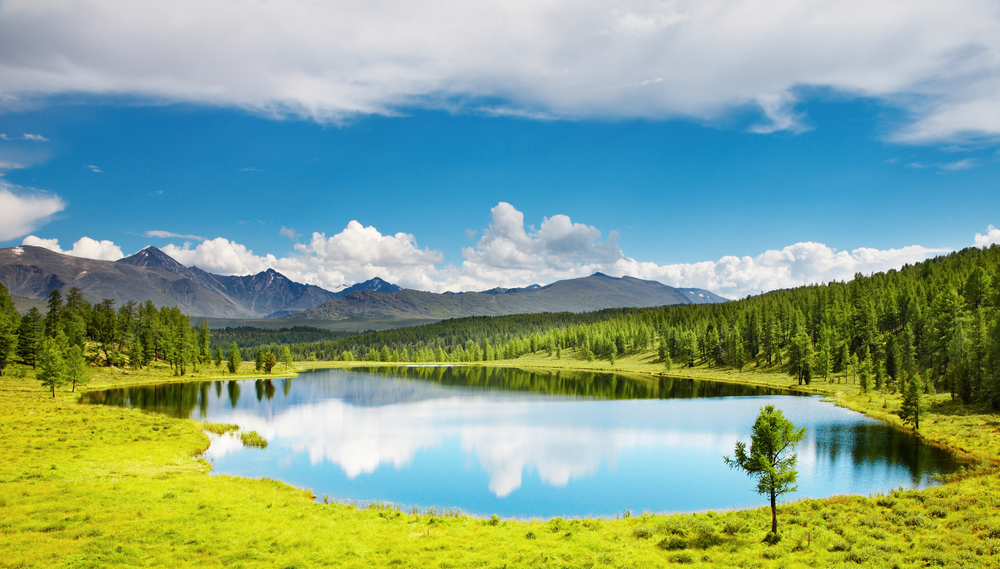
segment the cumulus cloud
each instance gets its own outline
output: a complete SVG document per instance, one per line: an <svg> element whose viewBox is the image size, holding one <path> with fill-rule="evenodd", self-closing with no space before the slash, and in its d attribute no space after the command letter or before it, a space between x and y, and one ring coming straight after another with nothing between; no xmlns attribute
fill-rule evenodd
<svg viewBox="0 0 1000 569"><path fill-rule="evenodd" d="M161 248L163 252L169 255L182 264L188 266L196 266L209 272L227 275L240 275L255 274L270 268L274 268L278 260L274 255L257 256L249 249L243 245L219 237L214 239L204 240L192 249L188 242L179 247L173 244L169 244Z"/></svg>
<svg viewBox="0 0 1000 569"><path fill-rule="evenodd" d="M287 228L283 226L279 229L279 234L287 237L292 240L295 240L301 235L295 232L294 228Z"/></svg>
<svg viewBox="0 0 1000 569"><path fill-rule="evenodd" d="M627 259L608 269L609 273L630 275L645 279L656 280L672 286L682 287L704 288L731 298L808 284L850 280L858 273L865 274L899 268L905 264L912 264L951 250L946 248L928 248L917 245L885 250L869 248L859 248L852 251L838 251L824 244L811 242L801 242L776 250L769 250L755 257L724 256L717 261L684 264L660 265Z"/></svg>
<svg viewBox="0 0 1000 569"><path fill-rule="evenodd" d="M403 233L384 235L372 226L366 227L352 220L344 230L330 237L321 232L314 232L308 244L295 243L297 254L279 258L272 254L258 255L242 244L220 237L203 241L193 246L190 242L182 245L168 244L160 249L184 265L198 267L210 272L229 275L253 274L269 269L273 269L298 282L312 284L333 290L376 277L407 287L438 291L441 285L435 279L439 270L434 266L444 261L440 252L419 248L413 235Z"/></svg>
<svg viewBox="0 0 1000 569"><path fill-rule="evenodd" d="M927 248L918 245L888 250L861 248L852 251L839 251L820 243L804 242L765 252L755 257L724 256L717 261L683 264L660 265L628 258L617 245L614 231L605 243L599 240L601 232L593 227L571 222L567 216L559 215L544 219L537 234L525 231L523 215L509 204L501 203L492 210L491 226L475 248L467 248L462 252L466 259L460 270L448 276L464 290L479 290L493 286L521 286L589 275L595 272L653 280L677 287L703 288L732 298L777 289L838 280L850 280L858 272L866 274L900 267L904 264L917 262L950 250Z"/></svg>
<svg viewBox="0 0 1000 569"><path fill-rule="evenodd" d="M296 254L288 256L258 255L241 244L220 237L197 244L167 245L161 249L183 264L222 274L253 274L272 267L293 280L336 290L377 276L405 287L431 291L476 291L497 287L516 287L586 276L598 271L613 276L631 276L685 288L704 288L730 298L801 285L852 279L856 273L868 274L918 262L951 249L915 245L894 249L861 248L842 252L822 243L802 242L754 256L724 256L714 261L661 265L629 258L617 244L617 232L611 231L604 240L600 230L560 214L543 218L536 231L525 223L524 214L508 203L501 202L491 209L491 221L475 246L463 248L461 265L444 265L442 253L419 247L413 234L384 235L375 228L352 220L344 230L328 238L325 233L315 232L308 243L295 243ZM991 226L987 235L976 234L977 247L1000 240L1000 231Z"/></svg>
<svg viewBox="0 0 1000 569"><path fill-rule="evenodd" d="M65 208L65 204L59 196L29 189L0 181L0 241L6 241L27 234L48 222L50 216L61 211Z"/></svg>
<svg viewBox="0 0 1000 569"><path fill-rule="evenodd" d="M295 254L279 257L272 254L258 255L244 245L219 236L196 244L168 245L160 248L185 266L197 266L209 272L230 275L245 275L273 269L293 280L335 290L376 276L407 288L432 291L477 291L497 287L515 287L580 277L600 272L613 276L630 276L684 288L704 288L730 298L810 284L851 280L856 273L868 274L903 267L951 250L914 245L893 249L859 248L843 252L822 243L801 242L754 256L723 256L719 260L665 265L639 261L627 256L617 244L617 233L612 231L602 241L602 231L559 214L543 218L537 230L525 223L524 214L508 203L501 202L491 209L491 221L474 247L464 248L461 266L445 265L441 252L419 247L413 234L384 235L375 228L352 220L343 231L328 238L325 233L315 232L308 243L295 243ZM65 253L85 257L114 260L122 257L121 249L109 241L97 241L84 237ZM975 245L981 247L1000 242L1000 230L990 224L986 234L975 233ZM42 246L62 253L57 241L28 236L22 244ZM158 231L165 236L188 237Z"/></svg>
<svg viewBox="0 0 1000 569"><path fill-rule="evenodd" d="M180 234L172 232L160 230L152 230L144 232L145 237L166 238L175 238L195 240L205 240L205 237L187 234Z"/></svg>
<svg viewBox="0 0 1000 569"><path fill-rule="evenodd" d="M463 250L461 284L497 282L503 286L532 283L537 279L550 280L554 274L581 274L590 268L610 266L626 257L616 243L618 234L612 230L606 241L601 241L601 231L592 226L572 222L568 216L559 214L543 219L537 232L530 232L525 229L524 215L509 203L501 202L491 210L491 223L475 247L468 247Z"/></svg>
<svg viewBox="0 0 1000 569"><path fill-rule="evenodd" d="M817 86L851 97L872 98L903 108L913 120L894 134L896 141L918 142L1000 135L1000 14L993 0L955 2L876 0L672 0L598 0L584 5L566 0L456 2L424 0L397 3L390 9L378 2L319 3L308 0L245 3L226 0L177 0L167 3L138 3L127 0L11 0L0 4L0 73L4 78L3 95L10 101L65 92L118 93L239 107L276 115L295 114L326 122L366 113L394 114L406 106L457 107L531 118L573 117L714 118L734 109L756 107L766 121L755 128L761 132L803 129L793 93Z"/></svg>
<svg viewBox="0 0 1000 569"><path fill-rule="evenodd" d="M108 240L95 240L85 236L74 243L72 249L64 251L58 244L58 239L44 239L29 234L22 240L22 245L42 247L60 253L77 257L102 260L115 261L124 257L120 247Z"/></svg>
<svg viewBox="0 0 1000 569"><path fill-rule="evenodd" d="M975 246L982 248L987 247L993 244L1000 244L1000 229L996 229L992 224L988 226L987 234L981 234L977 232L975 236Z"/></svg>

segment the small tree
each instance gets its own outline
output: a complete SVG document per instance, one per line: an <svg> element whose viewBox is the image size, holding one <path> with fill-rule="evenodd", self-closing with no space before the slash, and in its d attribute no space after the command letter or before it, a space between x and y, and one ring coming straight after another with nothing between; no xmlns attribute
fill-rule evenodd
<svg viewBox="0 0 1000 569"><path fill-rule="evenodd" d="M281 360L284 365L284 369L287 371L288 364L292 363L292 355L289 347L286 345L282 347L281 356Z"/></svg>
<svg viewBox="0 0 1000 569"><path fill-rule="evenodd" d="M794 425L783 416L781 410L776 410L773 405L768 405L760 411L753 427L752 439L749 455L744 442L736 442L735 458L724 457L726 464L733 468L745 471L750 477L757 479L757 493L769 495L772 518L771 532L768 537L773 540L777 540L776 497L796 490L797 472L795 468L797 457L793 451L796 444L805 437L805 427L796 429Z"/></svg>
<svg viewBox="0 0 1000 569"><path fill-rule="evenodd" d="M68 347L65 353L66 377L66 381L72 384L72 391L75 391L76 386L85 384L87 381L86 369L87 371L86 361L84 356L82 347L78 345L73 345Z"/></svg>
<svg viewBox="0 0 1000 569"><path fill-rule="evenodd" d="M232 344L229 356L228 364L228 368L230 373L237 373L237 371L241 362L241 357L239 348L235 340Z"/></svg>
<svg viewBox="0 0 1000 569"><path fill-rule="evenodd" d="M277 363L275 356L272 351L268 351L265 355L263 365L263 367L267 374L270 374L273 368Z"/></svg>
<svg viewBox="0 0 1000 569"><path fill-rule="evenodd" d="M919 430L919 414L922 401L923 381L919 374L914 373L907 382L903 396L902 407L900 411L900 416L905 423L913 424L915 430Z"/></svg>
<svg viewBox="0 0 1000 569"><path fill-rule="evenodd" d="M35 377L41 382L42 387L50 388L53 398L55 397L55 388L66 384L66 367L62 352L56 340L46 337L44 337L41 343L41 348L38 354L37 362L39 369Z"/></svg>
<svg viewBox="0 0 1000 569"><path fill-rule="evenodd" d="M263 369L265 362L265 354L261 348L258 348L255 357L255 371L259 372Z"/></svg>
<svg viewBox="0 0 1000 569"><path fill-rule="evenodd" d="M221 363L224 358L223 351L221 347L222 346L218 346L216 352L215 351L214 363L217 368L221 366Z"/></svg>

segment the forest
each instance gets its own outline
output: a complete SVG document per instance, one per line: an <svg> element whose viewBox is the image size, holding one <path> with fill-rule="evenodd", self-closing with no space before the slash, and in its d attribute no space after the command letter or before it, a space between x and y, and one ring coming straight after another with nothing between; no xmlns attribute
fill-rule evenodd
<svg viewBox="0 0 1000 569"><path fill-rule="evenodd" d="M1000 403L1000 246L970 248L883 273L856 275L852 280L780 290L727 303L636 309L613 309L581 314L565 313L463 318L416 327L372 332L329 341L287 344L296 360L361 360L385 362L470 362L509 359L541 351L561 357L609 360L654 349L665 367L704 365L742 370L748 366L785 371L804 385L816 380L856 382L862 389L902 390L909 378L924 379L920 385L927 390L945 390L962 402L987 401L996 409ZM278 344L261 346L266 350L278 350Z"/></svg>

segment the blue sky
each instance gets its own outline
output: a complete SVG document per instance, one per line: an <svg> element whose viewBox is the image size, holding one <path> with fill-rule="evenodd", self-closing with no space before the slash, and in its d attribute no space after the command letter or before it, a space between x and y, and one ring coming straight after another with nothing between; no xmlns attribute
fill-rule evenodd
<svg viewBox="0 0 1000 569"><path fill-rule="evenodd" d="M1000 16L988 3L970 2L944 12L932 3L831 2L812 14L796 3L732 1L662 4L630 2L572 7L557 2L469 7L431 1L416 22L356 5L318 7L296 2L246 8L226 2L176 3L178 13L198 16L168 23L153 8L95 0L67 15L57 2L10 2L0 5L0 221L0 246L37 244L79 255L112 259L155 244L183 262L221 273L246 274L272 267L295 279L335 289L375 276L425 290L469 290L540 283L602 271L706 288L731 296L890 268L948 250L1000 241L1000 117ZM329 44L323 22L343 25L341 41ZM882 10L879 25L859 26L867 10ZM760 19L748 22L739 14L752 8ZM250 33L275 26L264 41Z"/></svg>

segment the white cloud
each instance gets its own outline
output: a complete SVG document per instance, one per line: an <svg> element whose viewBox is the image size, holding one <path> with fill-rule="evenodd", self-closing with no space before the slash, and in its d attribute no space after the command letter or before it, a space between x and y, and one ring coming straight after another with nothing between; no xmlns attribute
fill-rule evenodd
<svg viewBox="0 0 1000 569"><path fill-rule="evenodd" d="M752 126L750 131L761 134L768 134L780 131L788 131L800 133L809 129L802 123L804 116L800 113L795 112L794 108L797 101L791 93L786 91L781 93L757 96L757 103L762 110L768 122Z"/></svg>
<svg viewBox="0 0 1000 569"><path fill-rule="evenodd" d="M377 2L232 2L228 0L177 0L167 3L138 3L127 0L9 0L0 5L0 74L5 78L1 97L12 101L62 92L119 93L239 107L280 116L289 113L321 120L340 120L359 113L394 114L407 105L478 109L491 100L498 113L529 117L690 117L707 120L737 108L758 107L768 121L757 130L802 129L791 93L803 87L827 88L851 97L873 98L903 108L914 120L893 136L899 141L920 142L1000 135L1000 14L994 1L800 0L599 0L585 4L564 0L458 2L422 0L387 5Z"/></svg>
<svg viewBox="0 0 1000 569"><path fill-rule="evenodd" d="M755 257L724 256L720 260L686 264L658 265L628 259L607 270L608 274L626 274L645 279L656 280L672 286L704 288L730 298L735 298L757 293L809 284L851 280L856 273L867 274L899 268L905 264L912 264L951 250L943 248L928 248L917 245L885 250L859 248L849 252L836 250L824 244L811 242L801 242L776 250L769 250Z"/></svg>
<svg viewBox="0 0 1000 569"><path fill-rule="evenodd" d="M279 234L287 237L292 240L295 240L301 235L295 232L294 228L287 228L283 226L279 229Z"/></svg>
<svg viewBox="0 0 1000 569"><path fill-rule="evenodd" d="M1000 244L1000 230L991 224L988 227L987 233L985 235L977 232L975 236L975 246L982 248L994 244Z"/></svg>
<svg viewBox="0 0 1000 569"><path fill-rule="evenodd" d="M0 241L6 241L26 234L47 223L50 216L61 211L65 208L65 204L59 196L32 190L0 181Z"/></svg>
<svg viewBox="0 0 1000 569"><path fill-rule="evenodd" d="M15 162L6 160L0 160L0 169L24 169L28 167L28 166L22 163Z"/></svg>
<svg viewBox="0 0 1000 569"><path fill-rule="evenodd" d="M308 244L296 243L294 247L312 264L323 268L331 278L342 278L347 274L360 281L378 277L405 287L436 290L438 284L431 278L437 271L434 265L443 262L443 256L440 252L419 248L413 235L404 233L384 235L372 226L365 227L353 219L343 231L328 238L322 232L314 232ZM342 283L328 283L338 285Z"/></svg>
<svg viewBox="0 0 1000 569"><path fill-rule="evenodd" d="M377 276L405 287L436 292L484 290L498 286L516 287L586 276L598 271L613 276L631 276L679 287L704 288L730 298L801 285L852 279L854 275L888 270L921 261L951 250L914 245L895 249L860 248L842 252L821 243L801 242L751 257L724 256L716 261L663 265L631 259L620 248L614 230L602 241L602 231L559 214L543 219L537 231L525 225L524 214L505 201L492 208L491 223L475 246L464 248L462 265L443 265L442 253L418 247L412 234L387 235L352 220L344 230L331 237L316 231L308 244L295 244L296 256L257 255L243 245L219 237L196 245L167 245L161 249L183 264L222 274L252 274L271 268L298 282L313 284L332 290ZM976 245L1000 237L1000 231L991 226L988 236L976 235Z"/></svg>
<svg viewBox="0 0 1000 569"><path fill-rule="evenodd" d="M98 241L85 236L74 243L71 250L65 251L58 245L58 239L43 239L29 234L22 240L22 245L42 247L59 253L82 258L115 261L124 257L120 247L107 240Z"/></svg>
<svg viewBox="0 0 1000 569"><path fill-rule="evenodd" d="M649 262L640 262L626 256L616 244L616 235L613 231L606 242L599 242L601 232L593 227L571 222L567 216L558 215L545 219L537 233L530 234L525 231L523 215L509 204L502 203L492 209L493 217L490 228L475 248L467 248L462 252L466 259L458 273L449 274L451 282L463 290L480 290L498 285L508 287L586 276L595 272L660 281L671 286L702 288L733 298L776 289L837 280L849 280L858 272L866 274L900 267L904 264L918 262L950 249L931 249L916 245L897 249L881 250L866 248L839 252L823 244L804 242L765 252L755 257L726 256L716 261L685 264L661 265Z"/></svg>
<svg viewBox="0 0 1000 569"><path fill-rule="evenodd" d="M976 162L974 158L969 158L961 160L955 162L943 164L939 167L943 170L952 171L958 171L972 169L970 168L974 167Z"/></svg>
<svg viewBox="0 0 1000 569"><path fill-rule="evenodd" d="M573 221L565 214L544 218L536 231L525 225L524 214L504 201L491 209L492 221L476 245L462 250L465 259L460 266L443 265L442 253L419 247L413 234L384 235L375 228L352 220L343 231L330 237L316 231L308 244L295 243L296 254L279 258L272 254L258 255L244 245L219 237L197 243L169 244L160 248L185 266L196 266L216 274L245 275L275 269L294 281L336 290L377 276L405 287L436 292L484 290L498 286L511 287L550 283L557 280L587 276L595 272L658 281L676 287L704 288L732 299L771 290L825 282L851 280L856 273L868 274L922 261L951 249L914 245L893 249L858 248L851 251L839 251L822 243L801 242L754 256L724 256L716 261L664 265L638 261L625 255L617 243L617 232L611 231L605 241L597 228ZM97 241L84 237L66 254L113 260L123 257L120 248L109 241ZM975 233L975 245L981 247L1000 242L1000 230L990 225L986 234ZM28 236L23 243L62 252L57 241ZM163 232L147 232L159 236L189 237ZM3 195L0 188L0 212Z"/></svg>
<svg viewBox="0 0 1000 569"><path fill-rule="evenodd" d="M209 272L227 275L240 275L255 274L270 268L274 268L277 263L277 259L274 255L258 256L245 246L228 240L221 237L209 240L204 240L192 250L189 243L185 243L180 247L170 243L160 249L185 266L196 266Z"/></svg>
<svg viewBox="0 0 1000 569"><path fill-rule="evenodd" d="M92 172L97 173L103 173L103 171L99 169L99 167L95 165L88 165L87 168L89 168Z"/></svg>
<svg viewBox="0 0 1000 569"><path fill-rule="evenodd" d="M525 231L523 214L507 202L501 202L491 210L491 222L476 246L463 249L463 261L459 283L463 290L490 282L505 286L552 280L554 276L562 274L580 276L592 267L612 265L625 257L616 243L617 233L612 230L606 241L601 242L601 231L592 226L572 222L568 216L559 214L543 220L537 232Z"/></svg>
<svg viewBox="0 0 1000 569"><path fill-rule="evenodd" d="M145 237L164 238L176 238L194 240L205 240L205 237L187 234L179 234L167 231L159 230L152 230L144 232Z"/></svg>
<svg viewBox="0 0 1000 569"><path fill-rule="evenodd" d="M24 140L40 142L47 142L50 140L43 136L35 134L24 133L22 136L18 137L16 136L12 137L0 132L0 139L9 141Z"/></svg>

